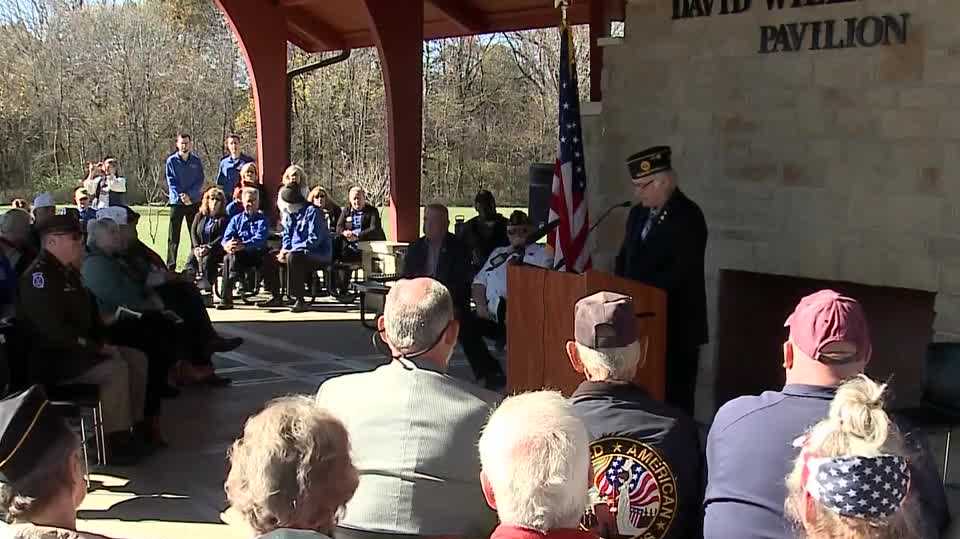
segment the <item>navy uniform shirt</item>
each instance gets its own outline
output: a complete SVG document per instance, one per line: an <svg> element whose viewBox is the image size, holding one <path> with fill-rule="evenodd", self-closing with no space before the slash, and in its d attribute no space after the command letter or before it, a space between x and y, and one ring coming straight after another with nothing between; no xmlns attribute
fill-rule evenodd
<svg viewBox="0 0 960 539"><path fill-rule="evenodd" d="M619 537L638 537L654 539L683 539L699 537L703 491L703 464L695 422L681 411L653 399L641 387L631 384L586 381L580 384L570 399L576 414L584 420L592 440L590 449L593 468L591 495L593 506L599 500L617 506L617 533L607 530L602 531L608 539Z"/></svg>
<svg viewBox="0 0 960 539"><path fill-rule="evenodd" d="M740 539L763 538L790 539L797 536L784 516L784 503L787 495L785 479L792 470L800 449L793 447L793 442L826 416L837 388L794 384L785 386L782 392L769 391L757 396L744 396L726 403L717 413L709 433L706 452L708 473L708 482L705 497L704 539ZM918 497L922 521L918 527L925 532L920 537L939 537L939 530L945 528L949 520L943 486L923 443L921 434L906 435L917 456L911 462L912 484L911 495Z"/></svg>

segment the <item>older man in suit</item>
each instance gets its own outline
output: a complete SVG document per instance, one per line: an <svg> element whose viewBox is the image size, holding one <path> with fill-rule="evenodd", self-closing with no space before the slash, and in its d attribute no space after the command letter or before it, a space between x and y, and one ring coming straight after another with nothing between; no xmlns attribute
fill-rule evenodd
<svg viewBox="0 0 960 539"><path fill-rule="evenodd" d="M473 273L470 252L466 245L449 231L449 213L447 208L440 204L430 204L425 209L423 226L424 236L409 246L404 262L404 278L429 277L436 279L449 289L460 326L459 340L477 380L489 389L498 390L504 386L506 379L499 362L491 355L483 339L484 327L470 308L471 288Z"/></svg>
<svg viewBox="0 0 960 539"><path fill-rule="evenodd" d="M480 468L475 446L483 425L499 396L445 374L458 337L459 325L454 316L454 304L447 288L431 278L398 281L387 295L383 315L377 320L380 337L388 345L393 361L371 372L347 375L327 381L319 389L316 402L342 421L350 434L354 463L360 474L359 486L339 524L337 537L352 539L398 535L487 537L496 522L495 515L486 508L479 480Z"/></svg>
<svg viewBox="0 0 960 539"><path fill-rule="evenodd" d="M704 269L704 256L707 238L707 228L703 214L698 205L687 197L677 186L677 176L671 167L671 149L666 146L657 146L632 155L627 161L638 205L631 210L622 247L616 261L616 275L664 289L667 295L666 401L690 415L694 415L694 400L700 346L708 339Z"/></svg>

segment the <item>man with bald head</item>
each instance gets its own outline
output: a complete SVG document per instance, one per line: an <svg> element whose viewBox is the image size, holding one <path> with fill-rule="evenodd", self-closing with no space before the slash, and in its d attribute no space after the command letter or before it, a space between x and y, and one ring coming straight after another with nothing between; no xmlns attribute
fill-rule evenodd
<svg viewBox="0 0 960 539"><path fill-rule="evenodd" d="M486 507L479 482L479 460L474 448L482 427L498 399L498 395L449 376L446 371L461 328L454 316L454 302L447 288L431 277L397 281L387 296L383 315L377 321L379 334L393 361L370 372L346 375L326 381L317 392L317 403L342 420L350 435L354 463L360 475L359 486L338 526L337 538L355 538L391 535L486 537L497 522L495 514Z"/></svg>

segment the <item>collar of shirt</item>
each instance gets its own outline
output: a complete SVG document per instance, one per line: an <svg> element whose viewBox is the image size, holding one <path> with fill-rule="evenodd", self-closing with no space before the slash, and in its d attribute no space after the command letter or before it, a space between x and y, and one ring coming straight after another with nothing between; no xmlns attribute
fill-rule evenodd
<svg viewBox="0 0 960 539"><path fill-rule="evenodd" d="M504 524L500 524L494 531L490 539L597 539L597 536L590 532L577 529L556 529L545 532L522 527Z"/></svg>
<svg viewBox="0 0 960 539"><path fill-rule="evenodd" d="M836 394L837 386L821 386L802 384L788 384L784 386L782 393L786 395L798 397L814 398L826 400L832 400Z"/></svg>
<svg viewBox="0 0 960 539"><path fill-rule="evenodd" d="M585 396L609 396L624 400L636 400L650 397L645 389L632 383L622 382L609 382L585 381L580 383L570 398Z"/></svg>

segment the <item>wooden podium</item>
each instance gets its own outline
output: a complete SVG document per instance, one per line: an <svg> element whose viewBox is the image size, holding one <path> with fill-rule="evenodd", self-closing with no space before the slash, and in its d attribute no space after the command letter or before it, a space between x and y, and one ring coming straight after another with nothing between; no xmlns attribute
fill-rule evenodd
<svg viewBox="0 0 960 539"><path fill-rule="evenodd" d="M664 400L666 332L666 293L659 289L599 271L589 271L584 274L565 273L528 266L511 266L508 270L507 339L508 361L507 383L510 393L548 388L561 390L568 397L583 380L583 376L573 370L565 350L566 342L574 339L574 307L579 299L600 291L612 291L632 296L637 315L651 312L653 316L637 317L639 335L649 337L649 342L645 364L638 370L635 381L657 399Z"/></svg>

